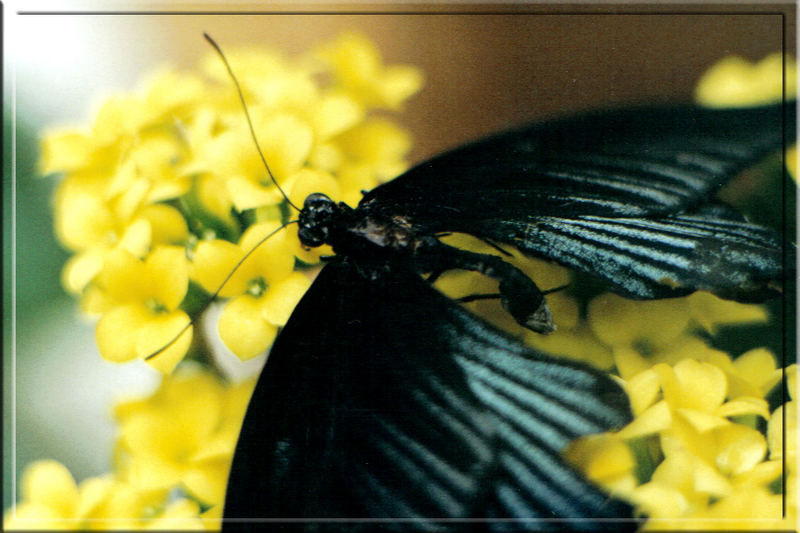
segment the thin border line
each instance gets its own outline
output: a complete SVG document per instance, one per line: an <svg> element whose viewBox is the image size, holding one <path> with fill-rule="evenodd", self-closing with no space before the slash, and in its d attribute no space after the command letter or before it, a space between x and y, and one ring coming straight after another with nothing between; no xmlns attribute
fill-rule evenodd
<svg viewBox="0 0 800 533"><path fill-rule="evenodd" d="M796 302L796 290L794 295L787 295L788 276L787 237L787 219L786 168L786 114L787 110L786 101L786 24L785 15L781 13L781 36L782 52L781 56L782 78L782 104L781 109L782 141L780 158L782 171L781 175L783 236L782 242L783 286L782 308L783 314L783 334L781 339L782 361L781 400L782 409L781 413L782 421L782 452L781 457L782 469L781 484L782 518L787 519L787 462L786 455L787 433L786 396L787 380L786 371L788 340L789 301L793 296Z"/></svg>
<svg viewBox="0 0 800 533"><path fill-rule="evenodd" d="M12 193L11 202L11 242L12 246L11 263L11 322L12 382L11 386L13 407L11 418L11 438L12 452L11 465L12 471L11 475L12 509L13 517L17 517L17 405L17 280L17 208L16 204L17 194L17 61L16 54L6 55L5 45L4 48L3 61L7 57L11 57L11 103L12 107L11 134ZM14 28L9 34L16 38L18 29ZM4 17L5 11L0 9L0 17ZM13 49L13 43L9 43Z"/></svg>
<svg viewBox="0 0 800 533"><path fill-rule="evenodd" d="M505 11L498 10L492 11L467 11L461 10L433 12L408 10L400 11L357 11L327 11L323 10L307 11L247 11L237 12L215 11L80 11L73 12L67 11L17 11L16 15L29 16L43 15L56 16L101 16L134 15L151 16L155 15L172 16L184 15L199 16L209 15L214 16L293 15L427 15L433 16L472 15L527 15L586 16L609 15L617 16L624 15L734 15L784 15L783 11L691 11L687 12L673 11L609 11L579 11L575 12L563 11L530 11L510 9ZM626 9L623 5L611 7L608 9ZM662 4L653 3L654 8Z"/></svg>

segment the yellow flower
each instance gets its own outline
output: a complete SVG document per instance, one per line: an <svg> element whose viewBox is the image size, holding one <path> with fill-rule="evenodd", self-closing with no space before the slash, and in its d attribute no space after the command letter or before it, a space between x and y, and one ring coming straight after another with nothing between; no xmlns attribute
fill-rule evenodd
<svg viewBox="0 0 800 533"><path fill-rule="evenodd" d="M755 374L742 376L727 354L711 348L703 341L691 333L699 327L713 334L719 325L735 325L762 322L768 318L765 310L761 306L724 301L706 292L697 292L687 297L647 301L634 301L609 293L598 296L590 301L587 310L587 324L596 338L611 351L614 363L621 377L628 379L658 363L673 365L686 358L709 362L725 370L734 382L732 388L739 394L755 394L753 387L747 384L748 380L773 378ZM760 362L767 364L761 357ZM744 366L744 361L738 366Z"/></svg>
<svg viewBox="0 0 800 533"><path fill-rule="evenodd" d="M204 61L204 77L164 69L149 79L138 92L116 95L102 104L91 127L56 130L42 138L42 171L65 173L56 195L55 215L58 238L75 253L62 270L64 287L82 298L83 311L101 315L96 336L105 359L125 361L150 354L170 341L189 320L178 307L186 294L185 269L175 261L164 261L161 249L168 245L196 246L193 271L198 282L212 294L238 259L230 260L261 231L253 225L264 220L287 220L287 206L268 174L254 144L233 83L217 55L210 51ZM324 192L334 199L357 203L361 189L368 189L406 169L410 135L387 117L371 117L374 107L397 107L421 87L421 76L415 68L384 66L373 46L362 38L343 37L329 52L337 56L291 59L263 50L231 50L226 53L242 87L258 141L271 172L297 206L312 192ZM240 270L220 296L234 298L223 313L220 328L223 340L244 359L265 351L309 282L304 274L291 274L294 258L311 265L331 249L304 250L293 227L263 247ZM192 335L190 329L173 345L149 362L163 371L170 371L186 352ZM158 275L174 282L170 288L156 280Z"/></svg>
<svg viewBox="0 0 800 533"><path fill-rule="evenodd" d="M32 464L27 467L21 481L22 501L6 513L3 526L8 529L78 529L80 525L78 512L80 496L74 478L64 466L52 460L43 460Z"/></svg>
<svg viewBox="0 0 800 533"><path fill-rule="evenodd" d="M114 410L120 427L118 465L123 479L142 490L167 490L179 486L205 505L222 505L228 472L244 413L254 384L252 380L233 386L224 386L213 376L192 367L165 378L158 390L149 398L131 400L119 403Z"/></svg>
<svg viewBox="0 0 800 533"><path fill-rule="evenodd" d="M781 101L783 94L783 84L786 84L786 95L791 99L797 92L796 84L797 74L795 59L790 56L783 57L781 53L773 53L756 63L752 63L740 57L730 56L720 61L706 71L695 89L695 97L698 102L709 107L729 107L757 105Z"/></svg>
<svg viewBox="0 0 800 533"><path fill-rule="evenodd" d="M636 483L634 472L635 461L631 451L624 441L614 434L600 434L582 437L572 442L563 452L565 459L586 474L588 479L609 489L613 495L629 496Z"/></svg>
<svg viewBox="0 0 800 533"><path fill-rule="evenodd" d="M773 354L765 348L755 348L739 356L734 360L726 353L711 347L698 337L685 335L675 340L672 345L649 356L643 356L633 348L617 349L614 355L618 370L623 378L629 379L659 363L674 365L685 359L691 359L711 364L724 372L728 383L728 397L733 399L742 396L763 398L780 379L781 371L777 369Z"/></svg>
<svg viewBox="0 0 800 533"><path fill-rule="evenodd" d="M103 270L98 277L97 284L106 300L105 309L97 325L96 338L101 355L111 361L122 362L145 357L165 346L177 336L190 321L186 313L178 308L188 289L188 265L183 248L163 246L157 249L143 262L127 252L119 250L110 255ZM162 372L170 372L181 359L189 348L193 328L189 327L176 342L147 362Z"/></svg>
<svg viewBox="0 0 800 533"><path fill-rule="evenodd" d="M647 350L654 350L668 345L684 332L689 323L688 302L683 298L643 301L630 300L607 292L591 300L588 307L588 322L595 336L610 347L644 345Z"/></svg>
<svg viewBox="0 0 800 533"><path fill-rule="evenodd" d="M164 490L144 491L111 476L88 478L78 485L66 467L53 460L39 460L27 466L22 479L22 501L6 513L3 524L6 529L33 529L37 530L58 529L92 530L111 529L139 529L152 524L151 518L164 514L160 511L168 495Z"/></svg>
<svg viewBox="0 0 800 533"><path fill-rule="evenodd" d="M285 231L280 231L254 249L259 242L279 227L278 222L263 222L250 227L237 245L221 240L199 242L194 255L192 277L207 291L213 293L222 285L219 296L232 299L225 307L219 320L219 330L221 338L228 348L242 359L248 359L265 352L276 336L278 327L285 324L295 305L310 285L310 279L302 273L293 272L294 260L293 243ZM223 286L223 281L251 249L251 254L238 268Z"/></svg>
<svg viewBox="0 0 800 533"><path fill-rule="evenodd" d="M741 397L725 402L727 394L727 379L723 371L714 365L690 359L684 359L672 367L663 363L655 365L650 372L654 372L664 398L656 402L657 396L652 391L657 386L650 373L646 387L629 388L629 392L641 395L632 399L632 403L641 413L635 420L620 432L620 437L631 438L671 429L680 430L688 429L700 433L729 424L727 417L748 414L755 414L768 417L767 404L763 399L752 397Z"/></svg>
<svg viewBox="0 0 800 533"><path fill-rule="evenodd" d="M706 291L697 291L686 298L690 318L697 324L712 335L717 333L718 326L723 325L749 324L766 322L769 318L766 309L761 305L746 304L729 300L724 300Z"/></svg>
<svg viewBox="0 0 800 533"><path fill-rule="evenodd" d="M421 74L416 68L404 65L383 66L379 52L369 40L359 34L348 34L342 36L335 42L319 49L317 55L332 66L338 83L347 91L355 96L356 100L361 101L370 106L377 106L397 109L402 102L421 88L423 81Z"/></svg>
<svg viewBox="0 0 800 533"><path fill-rule="evenodd" d="M260 206L280 203L283 199L268 176L251 138L245 120L242 116L240 122L213 138L204 146L199 147L195 160L195 169L207 171L221 177L226 184L227 191L236 209L240 211ZM303 168L304 162L308 159L314 139L311 126L297 116L286 113L263 113L259 107L251 111L258 141L273 176L282 184Z"/></svg>
<svg viewBox="0 0 800 533"><path fill-rule="evenodd" d="M767 417L767 403L760 397L738 396L728 401L727 374L719 367L711 363L685 359L672 366L660 363L636 374L624 382L636 416L631 424L615 435L625 439L639 439L655 433L659 436L659 451L664 458L646 482L625 493L650 518L645 529L761 528L786 526L780 516L780 495L771 492L770 487L781 475L779 436L781 432L779 411L773 414L766 437L758 429L732 421L728 418L744 415ZM745 355L738 371L752 368L756 372L763 371L764 351L759 350ZM791 490L795 490L796 481L790 469ZM739 507L749 499L753 500L749 506Z"/></svg>

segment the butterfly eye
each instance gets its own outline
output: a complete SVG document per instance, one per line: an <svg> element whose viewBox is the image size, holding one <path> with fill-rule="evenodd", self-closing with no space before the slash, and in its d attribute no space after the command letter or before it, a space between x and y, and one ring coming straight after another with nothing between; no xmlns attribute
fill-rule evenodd
<svg viewBox="0 0 800 533"><path fill-rule="evenodd" d="M316 247L326 243L328 239L330 231L330 226L335 217L337 210L336 204L327 196L321 193L313 193L306 198L303 208L299 215L299 224L298 237L304 245L311 247Z"/></svg>
<svg viewBox="0 0 800 533"><path fill-rule="evenodd" d="M334 202L326 195L322 193L312 193L305 199L303 211L307 211L322 212L327 211L332 213L335 208Z"/></svg>
<svg viewBox="0 0 800 533"><path fill-rule="evenodd" d="M317 247L325 244L328 233L327 227L314 227L316 226L305 227L301 226L298 231L298 237L303 245L310 247Z"/></svg>

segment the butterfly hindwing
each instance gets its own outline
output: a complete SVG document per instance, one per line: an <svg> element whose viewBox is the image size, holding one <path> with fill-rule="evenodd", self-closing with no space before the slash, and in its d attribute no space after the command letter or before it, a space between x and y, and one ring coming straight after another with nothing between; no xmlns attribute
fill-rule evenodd
<svg viewBox="0 0 800 533"><path fill-rule="evenodd" d="M718 204L712 204L692 212L652 218L619 218L590 216L571 219L556 217L543 217L534 224L504 221L484 229L480 236L514 244L522 251L532 255L548 258L601 279L607 287L628 297L650 299L684 295L697 290L707 290L729 299L744 301L759 301L778 294L776 283L782 276L782 247L780 237L771 230L748 223L736 212Z"/></svg>
<svg viewBox="0 0 800 533"><path fill-rule="evenodd" d="M225 509L226 527L243 525L235 519L298 519L296 527L314 526L372 529L376 524L399 529L469 529L477 521L488 529L600 527L597 517L631 517L631 507L611 498L563 463L559 455L565 444L580 435L622 426L631 418L625 395L609 378L583 365L558 361L539 355L460 308L407 270L365 277L361 269L345 262L326 265L277 339L251 401L232 466Z"/></svg>

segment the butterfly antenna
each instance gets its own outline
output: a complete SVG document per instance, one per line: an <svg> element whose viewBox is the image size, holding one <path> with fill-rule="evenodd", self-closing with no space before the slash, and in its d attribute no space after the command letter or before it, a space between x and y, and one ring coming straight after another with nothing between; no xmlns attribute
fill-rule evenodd
<svg viewBox="0 0 800 533"><path fill-rule="evenodd" d="M262 162L271 180L283 196L289 205L299 212L302 210L294 204L280 186L270 169L268 164L258 142L247 106L239 83L227 59L219 46L208 34L204 32L203 36L211 45L216 51L222 60L235 86L240 101L245 114L250 133Z"/></svg>
<svg viewBox="0 0 800 533"><path fill-rule="evenodd" d="M542 295L546 295L550 294L564 290L570 287L572 283L568 283L566 284L545 290L541 291Z"/></svg>
<svg viewBox="0 0 800 533"><path fill-rule="evenodd" d="M274 235L291 224L298 223L298 220L293 220L283 224L256 243L236 264L228 274L213 294L204 304L191 320L180 331L173 339L156 351L146 356L143 360L149 360L155 357L174 344L189 328L193 326L202 314L217 297L233 275L250 256L265 242Z"/></svg>

